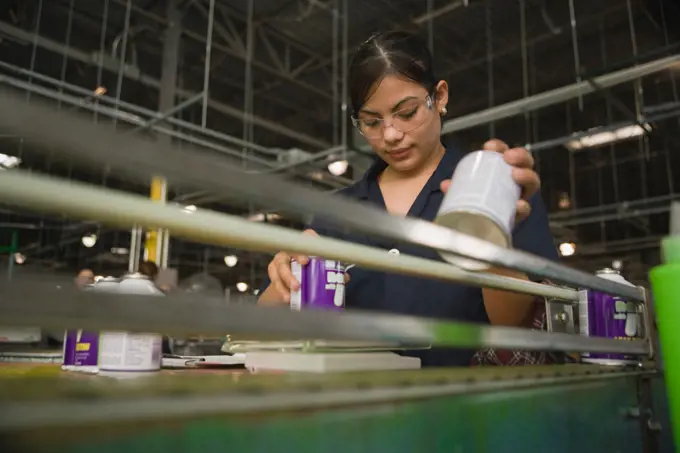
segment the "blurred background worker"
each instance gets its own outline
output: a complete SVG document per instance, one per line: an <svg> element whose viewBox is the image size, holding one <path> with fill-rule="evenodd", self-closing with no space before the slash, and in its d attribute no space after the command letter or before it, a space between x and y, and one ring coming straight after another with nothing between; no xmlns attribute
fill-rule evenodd
<svg viewBox="0 0 680 453"><path fill-rule="evenodd" d="M159 270L157 265L150 261L145 261L139 264L138 272L148 277L154 282L158 274Z"/></svg>
<svg viewBox="0 0 680 453"><path fill-rule="evenodd" d="M90 269L85 268L81 270L77 275L75 279L75 283L78 288L81 289L86 286L90 284L94 283L94 272Z"/></svg>

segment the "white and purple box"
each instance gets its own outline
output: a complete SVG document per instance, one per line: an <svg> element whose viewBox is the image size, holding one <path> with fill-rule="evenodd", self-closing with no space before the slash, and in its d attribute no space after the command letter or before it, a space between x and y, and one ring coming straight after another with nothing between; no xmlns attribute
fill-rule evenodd
<svg viewBox="0 0 680 453"><path fill-rule="evenodd" d="M292 310L314 309L331 310L339 311L344 309L345 303L345 267L343 263L333 260L328 260L317 257L310 257L309 261L305 266L293 260L291 264L292 273L300 284L299 290L292 292L290 304Z"/></svg>

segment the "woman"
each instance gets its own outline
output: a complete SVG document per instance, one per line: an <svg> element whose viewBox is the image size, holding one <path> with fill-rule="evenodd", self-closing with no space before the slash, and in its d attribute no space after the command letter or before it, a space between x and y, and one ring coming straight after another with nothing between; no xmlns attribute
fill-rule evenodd
<svg viewBox="0 0 680 453"><path fill-rule="evenodd" d="M366 138L379 159L355 185L340 191L341 195L375 204L395 215L410 216L433 221L456 165L464 155L459 149L445 147L440 140L440 131L449 98L447 82L434 78L430 53L418 37L402 32L387 32L373 36L360 46L351 64L349 79L354 124ZM531 296L389 273L355 267L350 270L346 291L346 307L498 325L530 326L535 302ZM559 258L549 228L546 210L537 192L540 185L539 177L532 169L534 160L525 149L510 149L500 140L491 140L483 147L490 152L501 152L513 169L513 177L522 188L523 195L517 206L518 218L513 236L513 247L550 259ZM259 298L262 304L288 303L291 291L300 287L290 271L291 258L306 264L308 258L280 252L275 256L268 269L270 282ZM404 253L442 261L436 251L366 236L343 233L313 221L305 233L322 235L383 248L390 253ZM468 365L474 351L447 349L433 349L408 353L420 357L423 366L445 366ZM494 269L494 273L525 279L527 275Z"/></svg>

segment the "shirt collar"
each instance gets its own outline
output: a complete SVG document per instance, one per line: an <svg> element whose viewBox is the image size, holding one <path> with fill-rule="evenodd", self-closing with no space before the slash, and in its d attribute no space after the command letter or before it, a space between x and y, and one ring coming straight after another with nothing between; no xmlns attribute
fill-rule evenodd
<svg viewBox="0 0 680 453"><path fill-rule="evenodd" d="M440 191L440 183L446 179L450 179L456 166L462 157L462 155L457 149L447 147L443 157L432 176L424 188L432 192ZM387 163L381 159L377 158L373 165L368 169L362 178L357 184L357 197L361 199L370 199L370 187L377 182L378 177L387 167Z"/></svg>

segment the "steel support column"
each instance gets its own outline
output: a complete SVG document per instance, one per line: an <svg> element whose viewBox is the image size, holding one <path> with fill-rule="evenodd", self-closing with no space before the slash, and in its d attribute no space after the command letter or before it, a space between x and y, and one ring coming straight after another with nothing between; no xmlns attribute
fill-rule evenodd
<svg viewBox="0 0 680 453"><path fill-rule="evenodd" d="M159 112L169 112L175 104L177 93L177 76L179 64L179 56L181 51L182 15L179 6L179 0L169 0L167 6L168 25L166 29L164 38L161 83L159 97ZM155 263L161 268L166 268L168 259L166 255L169 248L169 233L167 229L159 229L148 232L145 248L145 258ZM163 203L167 202L167 181L163 178L157 177L152 179L150 196L152 200ZM171 144L171 137L165 134L161 134L157 138L161 144L169 148ZM204 90L203 95L207 102L207 91Z"/></svg>

